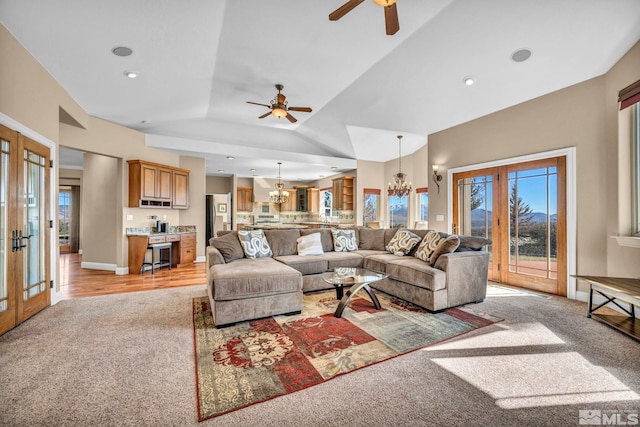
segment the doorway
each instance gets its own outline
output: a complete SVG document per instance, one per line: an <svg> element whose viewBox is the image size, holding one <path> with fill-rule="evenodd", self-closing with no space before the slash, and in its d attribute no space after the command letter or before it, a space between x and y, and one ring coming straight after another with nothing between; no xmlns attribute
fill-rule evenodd
<svg viewBox="0 0 640 427"><path fill-rule="evenodd" d="M50 189L49 185L50 167L50 149L25 136L0 124L0 335L32 316L50 304L50 262L49 239L51 226L49 207Z"/></svg>
<svg viewBox="0 0 640 427"><path fill-rule="evenodd" d="M453 174L453 233L485 237L493 242L488 248L490 253L489 279L494 281L558 295L567 295L566 170L566 159L564 156L462 172Z"/></svg>

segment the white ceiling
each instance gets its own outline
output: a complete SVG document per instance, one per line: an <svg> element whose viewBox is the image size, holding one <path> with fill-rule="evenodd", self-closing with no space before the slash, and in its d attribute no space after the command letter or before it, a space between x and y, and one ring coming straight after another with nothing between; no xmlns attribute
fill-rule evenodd
<svg viewBox="0 0 640 427"><path fill-rule="evenodd" d="M640 0L397 0L400 30L394 37L385 34L383 9L367 0L337 22L330 22L327 15L347 0L192 0L185 2L174 0L61 0L0 0L0 21L66 89L89 114L145 132L148 145L207 159L207 175L277 176L277 161L282 161L283 180L314 180L321 176L355 168L355 159L387 161L398 157L397 135L403 134L402 155L412 153L427 143L427 135L605 73L640 37ZM275 83L282 83L290 106L312 107L313 113L292 112L298 123L272 117L257 119L268 109L245 102L268 103L276 95ZM529 48L533 54L527 62L515 63L509 57L520 48ZM110 52L115 46L126 46L134 50L130 57L117 57ZM140 75L135 80L124 77L124 70L137 70ZM475 77L476 85L466 86L462 81L467 76Z"/></svg>

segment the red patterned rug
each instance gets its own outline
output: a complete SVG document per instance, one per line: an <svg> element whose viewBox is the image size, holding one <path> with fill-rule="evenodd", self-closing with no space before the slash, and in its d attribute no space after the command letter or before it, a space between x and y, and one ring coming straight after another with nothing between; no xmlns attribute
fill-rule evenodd
<svg viewBox="0 0 640 427"><path fill-rule="evenodd" d="M325 382L335 377L462 334L495 323L501 319L475 314L463 308L452 308L439 313L430 313L414 305L382 293L377 293L382 309L377 311L364 293L362 298L354 298L344 312L342 318L332 316L338 304L334 291L304 294L304 306L301 315L278 316L242 323L219 329L214 328L208 297L201 297L193 299L193 310L198 409L198 417L201 421L266 400Z"/></svg>

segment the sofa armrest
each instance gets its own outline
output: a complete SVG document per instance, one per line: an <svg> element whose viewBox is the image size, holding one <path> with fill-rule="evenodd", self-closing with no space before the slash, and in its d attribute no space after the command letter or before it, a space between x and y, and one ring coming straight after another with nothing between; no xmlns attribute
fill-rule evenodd
<svg viewBox="0 0 640 427"><path fill-rule="evenodd" d="M489 252L483 251L470 251L466 252L457 252L441 255L437 261L435 267L446 272L447 305L451 307L472 302L479 302L484 300L486 296L486 292L488 276Z"/></svg>
<svg viewBox="0 0 640 427"><path fill-rule="evenodd" d="M225 264L225 262L224 258L217 248L216 248L212 246L207 246L206 250L206 254L207 266L209 268L214 265L217 264Z"/></svg>

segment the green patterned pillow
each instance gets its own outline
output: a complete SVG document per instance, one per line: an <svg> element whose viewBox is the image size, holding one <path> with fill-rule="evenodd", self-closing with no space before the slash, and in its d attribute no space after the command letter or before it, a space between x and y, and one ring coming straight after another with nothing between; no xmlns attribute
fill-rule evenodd
<svg viewBox="0 0 640 427"><path fill-rule="evenodd" d="M404 229L399 229L395 234L389 243L390 244L386 246L386 250L391 253L398 256L403 256L409 253L414 246L420 242L420 237L413 233L409 231Z"/></svg>
<svg viewBox="0 0 640 427"><path fill-rule="evenodd" d="M331 228L334 244L334 252L356 251L358 248L355 234L355 230L351 229L341 229Z"/></svg>
<svg viewBox="0 0 640 427"><path fill-rule="evenodd" d="M444 238L438 232L434 231L429 231L424 237L421 242L414 256L426 262L429 262L429 259L441 240Z"/></svg>
<svg viewBox="0 0 640 427"><path fill-rule="evenodd" d="M246 258L253 258L270 257L273 255L271 249L265 236L263 230L253 230L249 231L245 230L240 230L238 233L238 237Z"/></svg>

